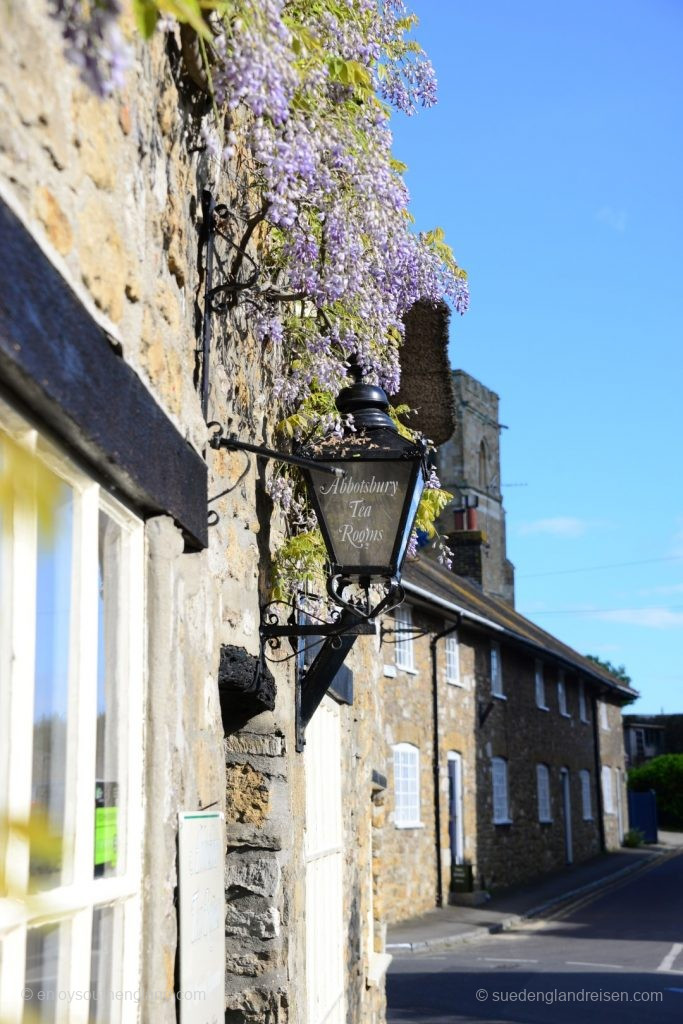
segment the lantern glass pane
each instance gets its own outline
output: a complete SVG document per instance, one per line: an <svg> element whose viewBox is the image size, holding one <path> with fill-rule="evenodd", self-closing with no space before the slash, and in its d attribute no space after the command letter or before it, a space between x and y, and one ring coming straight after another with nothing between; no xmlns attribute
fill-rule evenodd
<svg viewBox="0 0 683 1024"><path fill-rule="evenodd" d="M326 526L335 565L361 570L366 567L390 567L415 462L409 459L371 460L334 461L345 470L345 476L332 478L313 469L310 473L317 503Z"/></svg>
<svg viewBox="0 0 683 1024"><path fill-rule="evenodd" d="M406 516L403 535L396 566L400 569L405 557L415 518L424 487L424 479L423 474L419 472L416 479L412 496L410 507Z"/></svg>

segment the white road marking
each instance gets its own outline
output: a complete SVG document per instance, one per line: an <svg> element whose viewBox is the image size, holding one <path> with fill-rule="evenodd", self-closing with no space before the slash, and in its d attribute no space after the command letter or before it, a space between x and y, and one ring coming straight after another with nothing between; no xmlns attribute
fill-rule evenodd
<svg viewBox="0 0 683 1024"><path fill-rule="evenodd" d="M602 963L588 962L584 962L566 961L565 964L570 965L596 967L606 968L623 969L623 965L608 964Z"/></svg>
<svg viewBox="0 0 683 1024"><path fill-rule="evenodd" d="M505 957L498 958L494 957L478 957L478 959L487 961L498 962L523 963L539 963L540 961L536 959L513 958Z"/></svg>
<svg viewBox="0 0 683 1024"><path fill-rule="evenodd" d="M663 959L657 969L659 971L669 971L671 970L676 959L683 949L683 944L679 943L674 943L670 951Z"/></svg>

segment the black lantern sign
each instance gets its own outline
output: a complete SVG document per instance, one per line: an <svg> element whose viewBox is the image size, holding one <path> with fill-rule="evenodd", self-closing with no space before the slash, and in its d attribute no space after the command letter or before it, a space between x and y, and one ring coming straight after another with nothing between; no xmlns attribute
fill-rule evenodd
<svg viewBox="0 0 683 1024"><path fill-rule="evenodd" d="M339 393L336 405L343 415L353 417L352 428L347 428L346 437L328 439L303 450L308 462L303 472L326 546L331 569L328 590L334 600L343 606L340 589L349 582L358 582L365 586L383 580L396 589L426 477L426 448L401 436L387 412L389 400L379 386L362 383L360 367L351 365L355 383ZM340 474L330 475L329 468L341 470Z"/></svg>

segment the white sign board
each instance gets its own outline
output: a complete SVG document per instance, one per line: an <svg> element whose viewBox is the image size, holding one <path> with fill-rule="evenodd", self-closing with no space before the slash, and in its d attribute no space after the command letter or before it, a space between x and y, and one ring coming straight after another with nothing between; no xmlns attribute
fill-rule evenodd
<svg viewBox="0 0 683 1024"><path fill-rule="evenodd" d="M225 857L223 815L216 812L180 812L179 819L180 990L178 994L181 1024L221 1024L224 1020L225 925L225 900L224 883Z"/></svg>

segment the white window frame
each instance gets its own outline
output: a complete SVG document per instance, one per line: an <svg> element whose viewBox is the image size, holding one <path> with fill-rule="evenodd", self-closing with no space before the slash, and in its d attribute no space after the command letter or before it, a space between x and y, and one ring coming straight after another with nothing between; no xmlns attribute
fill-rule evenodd
<svg viewBox="0 0 683 1024"><path fill-rule="evenodd" d="M563 717L570 718L571 716L568 710L566 684L565 674L563 670L559 670L557 681L557 688L558 706L560 714Z"/></svg>
<svg viewBox="0 0 683 1024"><path fill-rule="evenodd" d="M30 900L0 899L0 988L3 1016L19 1020L24 1010L22 996L28 928L64 922L59 942L58 989L87 992L90 985L93 910L113 906L120 909L115 930L116 946L112 980L113 988L134 990L138 986L140 966L142 837L143 833L143 642L144 528L142 522L116 502L63 453L0 402L0 423L8 435L73 490L72 566L69 644L68 719L66 761L65 833L74 835L74 847L64 856L68 882L46 890ZM98 517L101 509L121 527L124 562L122 611L127 616L126 695L121 699L118 728L123 739L120 752L126 770L125 819L122 831L125 873L94 879L95 777L97 694L98 598ZM0 536L9 570L3 585L1 619L9 639L2 675L9 680L6 697L7 714L0 723L0 747L11 752L0 788L0 818L21 821L30 818L32 778L38 537L37 508L34 500L26 502L21 515L14 514L10 535ZM1 853L20 893L29 891L30 843L14 833ZM82 1021L86 1000L60 1004L60 1021ZM121 1021L137 1021L137 1006L121 1003Z"/></svg>
<svg viewBox="0 0 683 1024"><path fill-rule="evenodd" d="M490 665L491 687L491 695L499 699L506 699L504 688L501 653L500 645L497 641L493 641L490 647Z"/></svg>
<svg viewBox="0 0 683 1024"><path fill-rule="evenodd" d="M491 757L491 764L493 819L493 824L511 824L512 820L510 816L509 796L508 763L506 759L501 757Z"/></svg>
<svg viewBox="0 0 683 1024"><path fill-rule="evenodd" d="M550 711L546 702L545 685L543 663L540 659L535 661L535 676L534 680L535 686L535 694L536 706L540 709L546 711Z"/></svg>
<svg viewBox="0 0 683 1024"><path fill-rule="evenodd" d="M339 704L326 695L307 729L307 740L304 752L306 823L304 834L305 934L307 1023L314 1024L346 1020L345 982L346 940L344 912L344 823L342 805L342 728ZM208 1016L199 1014L194 1020L208 1020Z"/></svg>
<svg viewBox="0 0 683 1024"><path fill-rule="evenodd" d="M591 781L590 772L583 768L579 773L581 786L582 808L583 821L589 821L593 820L591 793Z"/></svg>
<svg viewBox="0 0 683 1024"><path fill-rule="evenodd" d="M408 633L404 634L396 633L395 658L396 667L411 673L415 673L413 635ZM413 628L412 607L404 602L396 608L394 614L394 625L397 630Z"/></svg>
<svg viewBox="0 0 683 1024"><path fill-rule="evenodd" d="M578 689L579 715L581 722L588 723L587 708L587 704L585 688L585 683L583 679L579 680Z"/></svg>
<svg viewBox="0 0 683 1024"><path fill-rule="evenodd" d="M409 743L401 742L393 746L394 784L394 824L397 829L422 827L420 816L420 752L418 747ZM407 776L402 773L401 768L407 768ZM411 782L412 786L406 788L406 781Z"/></svg>
<svg viewBox="0 0 683 1024"><path fill-rule="evenodd" d="M614 804L611 768L607 765L603 765L601 771L601 776L603 799L603 806L605 814L615 814Z"/></svg>
<svg viewBox="0 0 683 1024"><path fill-rule="evenodd" d="M536 765L537 799L538 801L538 820L542 823L548 823L552 822L550 787L550 774L548 765L540 763Z"/></svg>
<svg viewBox="0 0 683 1024"><path fill-rule="evenodd" d="M462 681L460 671L460 666L459 645L457 631L448 635L445 639L446 682L452 685L462 686Z"/></svg>
<svg viewBox="0 0 683 1024"><path fill-rule="evenodd" d="M601 730L606 731L610 730L608 715L607 702L603 700L599 700L600 714L600 726Z"/></svg>

